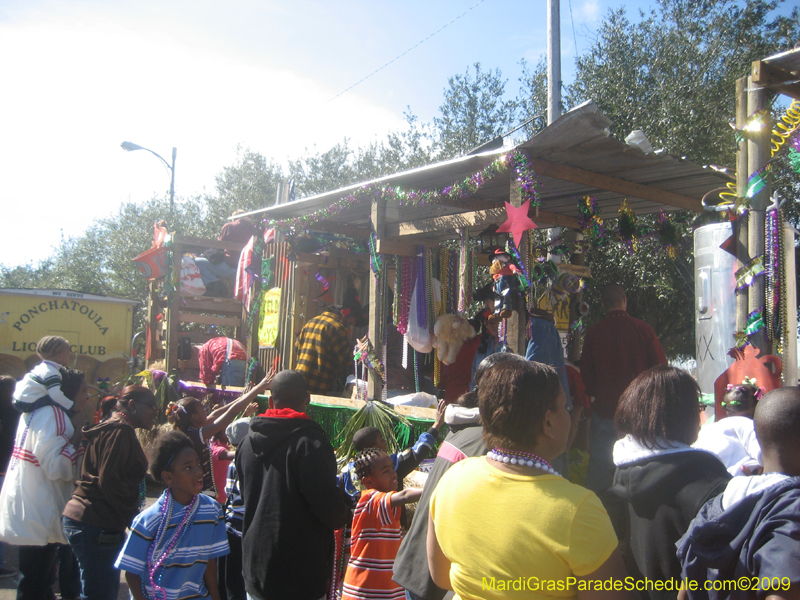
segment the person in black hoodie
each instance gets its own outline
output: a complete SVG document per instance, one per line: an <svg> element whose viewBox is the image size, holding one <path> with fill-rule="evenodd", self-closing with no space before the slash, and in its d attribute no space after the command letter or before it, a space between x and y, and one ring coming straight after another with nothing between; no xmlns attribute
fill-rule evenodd
<svg viewBox="0 0 800 600"><path fill-rule="evenodd" d="M250 433L237 448L235 460L245 506L242 537L243 571L247 594L261 600L318 600L326 595L333 570L334 530L344 526L351 516L343 492L337 485L337 470L334 452L321 427L305 414L310 398L305 380L300 372L287 370L277 374L272 383L269 410L250 421Z"/></svg>
<svg viewBox="0 0 800 600"><path fill-rule="evenodd" d="M724 492L705 505L678 544L678 556L682 564L683 576L697 583L697 590L688 589L687 594L693 600L765 597L796 598L800 590L800 431L800 390L797 386L770 391L757 405L754 416L756 433L762 449L764 474L750 477L735 477L727 485ZM733 582L746 585L713 591L716 582ZM712 590L706 590L707 581Z"/></svg>
<svg viewBox="0 0 800 600"><path fill-rule="evenodd" d="M693 378L686 371L660 364L640 374L623 392L615 416L616 428L626 436L616 442L613 452L616 471L611 493L626 505L615 523L619 539L627 539L626 566L632 575L652 581L670 581L670 589L662 591L648 589L644 595L652 600L677 598L681 567L675 553L675 544L685 532L702 505L723 490L730 477L723 464L716 456L706 451L690 448L700 429L699 400L700 390Z"/></svg>

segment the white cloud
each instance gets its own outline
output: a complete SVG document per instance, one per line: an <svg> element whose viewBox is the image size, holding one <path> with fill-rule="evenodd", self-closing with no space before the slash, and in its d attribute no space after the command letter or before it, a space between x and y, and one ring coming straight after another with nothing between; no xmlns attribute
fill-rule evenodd
<svg viewBox="0 0 800 600"><path fill-rule="evenodd" d="M587 0L583 2L578 10L578 21L584 24L595 24L600 22L601 18L601 13L602 7L599 0Z"/></svg>
<svg viewBox="0 0 800 600"><path fill-rule="evenodd" d="M301 155L305 147L324 149L349 136L357 146L403 125L403 116L373 105L350 93L329 104L324 103L339 90L325 89L299 74L214 51L211 41L206 46L181 44L138 24L127 26L85 14L78 18L18 25L0 24L0 54L15 59L0 62L0 81L4 81L4 93L0 98L0 138L0 199L5 223L14 223L11 234L0 242L0 263L11 265L46 257L50 246L57 243L61 227L69 235L78 235L95 217L107 215L123 200L142 201L169 188L169 174L146 152L125 153L119 146L124 139L148 147L170 161L172 146L177 147L176 194L189 196L214 187L214 176L233 161L238 142L280 162Z"/></svg>

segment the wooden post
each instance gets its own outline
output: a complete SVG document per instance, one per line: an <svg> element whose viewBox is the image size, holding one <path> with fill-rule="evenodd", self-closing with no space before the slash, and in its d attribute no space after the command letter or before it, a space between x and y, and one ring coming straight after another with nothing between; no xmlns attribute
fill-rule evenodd
<svg viewBox="0 0 800 600"><path fill-rule="evenodd" d="M571 264L581 266L585 263L583 250L578 244L583 241L583 234L573 230L564 230L566 234L565 237L571 240L570 245L572 248ZM579 360L581 355L582 343L580 332L576 332L567 349L567 359L572 362ZM579 307L583 300L582 291L570 296L570 327L581 318Z"/></svg>
<svg viewBox="0 0 800 600"><path fill-rule="evenodd" d="M295 336L293 332L300 331L307 321L308 317L308 302L309 286L308 277L305 272L306 266L298 265L295 261L292 271L293 275L292 280L292 286L293 294L289 305L290 311L287 316L287 320L290 324L289 331L285 332L290 336L287 350L289 354L288 360L286 364L290 364L294 368L297 358L297 352L294 343Z"/></svg>
<svg viewBox="0 0 800 600"><path fill-rule="evenodd" d="M743 197L747 188L748 170L748 142L743 136L738 144L736 163L736 175L737 197ZM741 77L736 82L736 129L742 129L746 124L748 113L747 97L748 77ZM737 251L735 269L739 271L750 259L748 249L748 217L743 217L739 225L737 243ZM736 331L742 331L746 328L748 312L748 293L736 293ZM734 340L729 340L731 348L734 344Z"/></svg>
<svg viewBox="0 0 800 600"><path fill-rule="evenodd" d="M368 327L368 336L374 347L376 353L379 357L381 350L378 346L380 342L381 321L384 317L380 308L383 301L378 286L378 282L373 274L369 272L368 300L369 304ZM376 198L372 200L371 211L371 224L376 237L376 243L383 238L385 231L386 203L382 198ZM378 399L382 398L383 385L380 379L372 371L370 374L367 393L369 398Z"/></svg>
<svg viewBox="0 0 800 600"><path fill-rule="evenodd" d="M179 314L181 301L180 296L180 270L183 253L183 246L179 236L174 236L172 255L172 266L166 284L174 288L172 292L167 294L167 303L166 316L167 324L165 369L168 374L174 369L178 369L178 334Z"/></svg>
<svg viewBox="0 0 800 600"><path fill-rule="evenodd" d="M750 200L751 207L749 215L748 240L749 256L753 258L764 255L765 249L765 211L771 195L771 188L768 184L762 191L754 195ZM770 157L770 137L771 127L766 126L748 136L747 173L748 179L753 173L762 172ZM764 309L766 300L765 287L765 276L755 278L748 291L748 302L749 312ZM751 115L766 107L767 91L763 88L755 87L749 77L747 111ZM771 353L771 346L766 336L766 329L762 330L750 337L751 344L765 353ZM765 121L769 124L771 119L767 116Z"/></svg>
<svg viewBox="0 0 800 600"><path fill-rule="evenodd" d="M507 319L506 334L509 347L511 351L524 356L526 352L526 314L527 310L521 296L518 296L513 303L513 314ZM509 182L509 201L512 206L517 207L521 206L522 202L521 194L514 178L512 177Z"/></svg>

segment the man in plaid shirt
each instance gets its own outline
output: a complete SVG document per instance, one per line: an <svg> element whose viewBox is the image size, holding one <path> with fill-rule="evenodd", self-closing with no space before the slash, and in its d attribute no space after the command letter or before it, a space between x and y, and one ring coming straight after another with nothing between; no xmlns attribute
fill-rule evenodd
<svg viewBox="0 0 800 600"><path fill-rule="evenodd" d="M343 388L342 368L352 360L353 349L348 337L347 330L353 327L362 317L362 307L356 299L347 299L343 307L332 307L309 321L302 329L296 343L298 357L294 369L302 373L306 380L309 393L322 394L339 394Z"/></svg>

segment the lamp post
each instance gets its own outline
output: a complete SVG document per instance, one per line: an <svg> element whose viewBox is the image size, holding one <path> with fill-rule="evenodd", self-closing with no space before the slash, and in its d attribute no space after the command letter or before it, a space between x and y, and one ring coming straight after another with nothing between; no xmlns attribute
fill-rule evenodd
<svg viewBox="0 0 800 600"><path fill-rule="evenodd" d="M164 158L157 153L149 149L127 141L124 141L120 146L126 151L145 150L154 155L163 162L165 166L171 171L170 196L170 212L169 219L170 225L172 225L174 204L174 191L175 169L175 164L177 148L173 147L172 152L172 164L168 163Z"/></svg>

